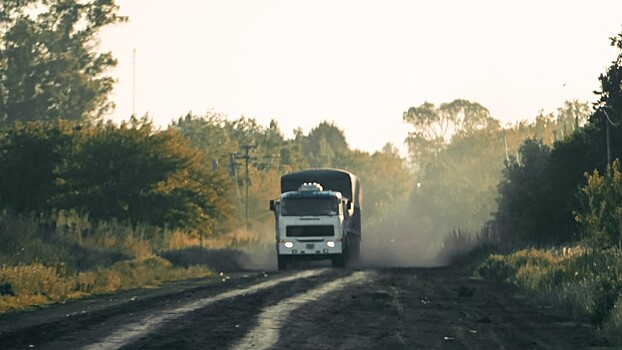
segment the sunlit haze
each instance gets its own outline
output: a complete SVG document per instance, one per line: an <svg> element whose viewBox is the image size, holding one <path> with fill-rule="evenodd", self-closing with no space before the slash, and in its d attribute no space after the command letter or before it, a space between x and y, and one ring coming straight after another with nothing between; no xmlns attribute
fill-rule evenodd
<svg viewBox="0 0 622 350"><path fill-rule="evenodd" d="M162 128L187 112L203 115L210 111L227 115L231 120L245 115L266 126L272 118L276 120L287 138L292 137L294 129L300 127L305 133L322 121L331 121L344 131L351 147L371 152L381 149L386 142L392 142L405 154L404 140L409 128L402 121L402 112L427 100L437 104L461 98L479 103L488 108L493 116L505 123L534 118L540 110L553 113L565 100L596 101L593 92L599 88L598 77L617 55L608 40L622 31L622 1L524 1L279 1L135 0L117 0L121 15L129 16L129 22L106 29L102 34L101 50L111 50L120 63L111 73L118 82L111 98L118 105L112 119L125 120L134 112L139 117L147 113Z"/></svg>

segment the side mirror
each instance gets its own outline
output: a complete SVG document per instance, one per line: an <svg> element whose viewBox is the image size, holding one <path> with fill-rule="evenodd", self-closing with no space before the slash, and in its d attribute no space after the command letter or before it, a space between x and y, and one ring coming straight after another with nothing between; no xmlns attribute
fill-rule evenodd
<svg viewBox="0 0 622 350"><path fill-rule="evenodd" d="M275 209L275 202L274 200L270 200L269 205L269 207L270 211L274 211Z"/></svg>

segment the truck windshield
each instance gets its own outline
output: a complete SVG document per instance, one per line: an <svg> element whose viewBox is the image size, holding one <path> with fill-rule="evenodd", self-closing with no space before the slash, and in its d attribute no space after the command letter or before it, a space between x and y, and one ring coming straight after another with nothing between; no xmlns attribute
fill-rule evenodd
<svg viewBox="0 0 622 350"><path fill-rule="evenodd" d="M314 197L316 198L302 197L299 198L294 197L290 198L283 198L281 201L281 215L286 216L310 216L333 215L338 215L338 201L336 198L324 197Z"/></svg>

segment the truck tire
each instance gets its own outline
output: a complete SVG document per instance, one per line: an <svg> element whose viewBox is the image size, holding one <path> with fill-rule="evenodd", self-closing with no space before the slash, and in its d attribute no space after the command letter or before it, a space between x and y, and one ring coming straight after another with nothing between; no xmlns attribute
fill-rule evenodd
<svg viewBox="0 0 622 350"><path fill-rule="evenodd" d="M346 264L346 259L344 254L341 254L337 256L332 258L331 259L331 266L335 268L344 268Z"/></svg>
<svg viewBox="0 0 622 350"><path fill-rule="evenodd" d="M277 256L277 260L278 270L285 270L287 266L286 258L281 256Z"/></svg>

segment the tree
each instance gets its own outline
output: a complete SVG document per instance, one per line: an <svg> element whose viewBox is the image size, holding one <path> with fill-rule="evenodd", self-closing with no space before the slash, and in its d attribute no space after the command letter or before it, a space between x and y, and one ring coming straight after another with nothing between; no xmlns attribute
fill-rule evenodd
<svg viewBox="0 0 622 350"><path fill-rule="evenodd" d="M307 136L303 137L302 141L302 150L309 163L309 166L318 168L323 167L333 167L340 168L346 165L348 155L350 150L346 140L344 132L333 123L323 121L316 127L310 130Z"/></svg>
<svg viewBox="0 0 622 350"><path fill-rule="evenodd" d="M595 111L589 120L597 129L601 131L600 137L607 140L607 151L608 157L607 162L611 162L613 159L622 157L622 32L615 37L611 37L611 45L620 49L617 57L608 68L605 74L598 76L601 83L601 90L595 93L599 95L599 99L595 106Z"/></svg>
<svg viewBox="0 0 622 350"><path fill-rule="evenodd" d="M461 99L457 99L449 103L443 103L437 108L431 102L424 102L420 107L411 107L403 113L403 121L410 124L415 129L408 136L407 141L411 158L417 169L423 170L428 165L436 161L440 152L446 148L451 139L452 135L461 134L468 134L481 129L485 129L489 124L494 122L487 109L480 104Z"/></svg>
<svg viewBox="0 0 622 350"><path fill-rule="evenodd" d="M26 213L33 212L37 214L51 212L54 206L50 199L58 195L58 182L61 176L60 171L61 166L66 159L72 147L74 131L70 123L61 121L53 123L40 122L16 123L13 127L0 134L0 208L9 209L18 213Z"/></svg>
<svg viewBox="0 0 622 350"><path fill-rule="evenodd" d="M405 206L410 196L413 185L412 175L407 167L405 160L401 158L397 149L391 144L386 144L381 151L371 154L357 150L352 152L349 164L345 167L360 177L363 187L363 208L365 220L365 226L380 232L387 229L389 220L393 218L391 214L398 211Z"/></svg>
<svg viewBox="0 0 622 350"><path fill-rule="evenodd" d="M196 148L200 150L205 166L212 166L213 163L221 165L229 164L229 155L239 151L238 141L233 139L228 126L231 122L226 119L223 115L212 112L208 112L205 116L197 116L190 113L171 124L170 127L177 130Z"/></svg>
<svg viewBox="0 0 622 350"><path fill-rule="evenodd" d="M582 209L576 214L576 220L582 224L584 232L584 238L586 242L594 247L600 248L613 247L622 247L622 175L620 171L620 161L616 159L613 163L608 165L606 170L604 176L600 176L598 171L594 170L592 174L586 174L587 184L581 189Z"/></svg>
<svg viewBox="0 0 622 350"><path fill-rule="evenodd" d="M521 162L514 158L507 164L503 174L503 178L498 187L499 194L498 209L494 216L494 223L500 234L501 242L510 247L527 244L544 244L553 243L549 231L548 211L550 207L546 201L550 198L547 194L548 185L544 176L550 149L539 140L527 139L520 148Z"/></svg>
<svg viewBox="0 0 622 350"><path fill-rule="evenodd" d="M279 172L283 169L291 170L290 163L299 159L290 144L286 143L276 121L271 121L268 127L264 127L258 124L255 119L242 117L234 120L229 120L224 116L211 112L204 116L187 115L171 125L173 129L178 130L192 145L198 149L205 165L210 168L212 173L230 177L232 186L237 183L238 195L227 198L232 204L236 202L240 220L245 219L247 202L249 219L253 220L268 217L269 212L265 210L265 203L270 199L275 198L278 193L278 184ZM245 165L248 160L249 172L249 183L246 182L246 169L240 169L238 165ZM242 191L249 184L248 202ZM248 159L244 150L245 145L249 147Z"/></svg>
<svg viewBox="0 0 622 350"><path fill-rule="evenodd" d="M3 0L0 5L0 122L11 124L16 121L68 119L73 120L96 120L113 108L113 103L107 100L113 86L113 79L105 74L106 70L117 64L111 53L95 53L97 43L96 36L102 27L126 20L116 14L118 7L113 0Z"/></svg>
<svg viewBox="0 0 622 350"><path fill-rule="evenodd" d="M190 146L177 130L172 128L162 131L155 131L151 122L144 118L139 120L133 118L128 122L117 126L109 122L82 129L72 152L62 170L61 194L54 199L58 209L77 209L97 221L116 219L126 222L140 222L154 225L197 229L203 232L213 232L224 226L233 212L230 193L231 185L223 173L213 173L205 166L197 149Z"/></svg>
<svg viewBox="0 0 622 350"><path fill-rule="evenodd" d="M543 176L543 180L550 184L548 191L549 213L548 219L551 230L550 234L556 236L559 242L567 242L575 238L579 231L572 212L579 207L580 203L577 196L580 186L584 180L584 174L595 169L603 169L606 163L605 144L606 140L600 137L601 133L594 125L587 125L563 140L556 142L550 154L547 168Z"/></svg>

